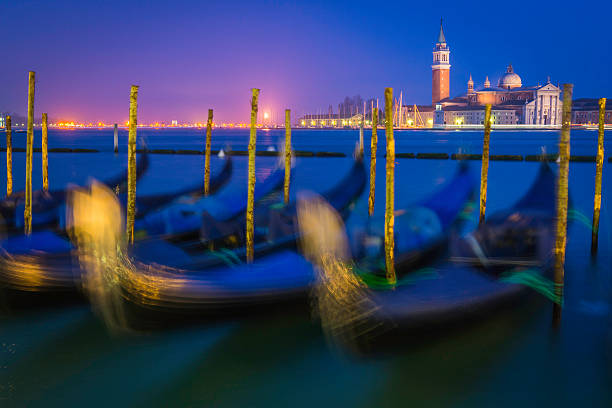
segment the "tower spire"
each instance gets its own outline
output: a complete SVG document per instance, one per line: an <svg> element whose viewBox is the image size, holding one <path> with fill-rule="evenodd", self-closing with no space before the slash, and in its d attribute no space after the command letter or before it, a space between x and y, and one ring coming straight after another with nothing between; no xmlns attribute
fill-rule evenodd
<svg viewBox="0 0 612 408"><path fill-rule="evenodd" d="M468 92L467 90L468 95L474 94L474 83L471 75L471 73L468 81L467 86Z"/></svg>
<svg viewBox="0 0 612 408"><path fill-rule="evenodd" d="M440 22L440 29L438 38L437 43L446 43L445 37L443 29L443 20L441 17Z"/></svg>

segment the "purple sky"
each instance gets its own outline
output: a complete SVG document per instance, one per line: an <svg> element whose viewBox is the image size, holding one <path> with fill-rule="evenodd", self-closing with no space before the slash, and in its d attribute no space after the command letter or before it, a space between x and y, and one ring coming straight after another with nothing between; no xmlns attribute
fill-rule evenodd
<svg viewBox="0 0 612 408"><path fill-rule="evenodd" d="M544 82L549 74L553 82L573 82L576 97L612 96L612 80L609 73L612 62L612 43L607 27L612 8L608 3L578 5L563 1L461 2L455 1L405 2L348 2L208 1L200 0L150 1L1 0L0 32L3 43L0 70L0 111L26 112L27 71L37 71L36 116L46 110L52 118L85 121L123 122L127 119L130 84L140 85L139 121L205 121L207 108L215 108L215 121L248 122L250 87L261 87L260 111L270 111L280 118L285 107L291 108L295 115L327 109L329 103L335 107L345 96L382 97L385 85L394 87L398 96L401 88L408 103L431 103L431 53L438 31L439 19L443 15L446 37L451 49L451 95L463 93L470 72L479 88L487 74L494 83L510 62L527 85Z"/></svg>

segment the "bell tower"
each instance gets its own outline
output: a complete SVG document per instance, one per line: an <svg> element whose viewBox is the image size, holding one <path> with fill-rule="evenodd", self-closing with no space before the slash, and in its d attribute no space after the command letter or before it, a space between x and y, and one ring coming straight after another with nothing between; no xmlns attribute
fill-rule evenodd
<svg viewBox="0 0 612 408"><path fill-rule="evenodd" d="M471 73L468 81L467 84L467 93L468 95L472 95L475 94L474 89L474 83L471 75Z"/></svg>
<svg viewBox="0 0 612 408"><path fill-rule="evenodd" d="M432 105L450 96L450 84L449 79L450 67L451 67L449 58L450 50L448 47L446 42L441 19L439 35L433 51L432 78Z"/></svg>

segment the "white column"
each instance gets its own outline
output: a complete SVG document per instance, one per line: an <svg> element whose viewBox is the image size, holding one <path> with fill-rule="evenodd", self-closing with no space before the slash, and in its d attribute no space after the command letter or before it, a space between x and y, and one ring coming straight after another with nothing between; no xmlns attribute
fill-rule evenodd
<svg viewBox="0 0 612 408"><path fill-rule="evenodd" d="M540 98L539 103L538 121L538 124L540 125L542 124L542 120L543 102L543 96L541 95L538 97Z"/></svg>

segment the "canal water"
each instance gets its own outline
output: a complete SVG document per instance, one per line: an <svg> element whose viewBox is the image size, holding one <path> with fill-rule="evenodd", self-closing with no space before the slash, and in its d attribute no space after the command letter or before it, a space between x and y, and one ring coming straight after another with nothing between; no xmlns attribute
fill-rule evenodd
<svg viewBox="0 0 612 408"><path fill-rule="evenodd" d="M462 329L450 330L424 342L409 341L381 357L359 357L328 346L317 319L308 313L277 311L274 315L144 333L110 333L87 305L31 311L8 309L0 310L0 407L42 406L49 407L76 406L287 406L473 406L612 406L612 208L612 171L605 155L599 253L594 260L589 256L595 172L595 163L570 163L570 196L576 211L569 228L566 267L566 292L561 329L551 330L551 304L542 301L526 314L499 313ZM49 153L50 188L85 183L90 177L104 179L123 170L126 164L127 132L120 131L120 154L112 154L112 130L50 130L49 147L96 148L100 153ZM293 130L293 146L298 150L345 152L348 158L296 158L291 196L302 190L322 191L334 185L351 166L351 154L358 139L358 130ZM432 192L452 176L458 164L455 160L396 159L396 208L400 208ZM176 191L203 178L203 155L151 155L151 168L138 183L137 194ZM475 131L395 131L397 153L481 153L482 133ZM526 191L537 172L538 162L490 162L487 214L510 206ZM491 154L526 154L555 153L559 131L493 131L491 139ZM137 130L150 149L203 149L204 131L193 129ZM213 130L213 149L246 150L248 130ZM571 150L574 155L596 155L596 131L573 130ZM258 149L278 148L283 142L283 130L258 131ZM375 215L384 215L384 158L378 157ZM25 153L13 154L14 190L24 189ZM246 157L236 157L231 188L246 188ZM278 163L277 157L257 157L257 173L265 174ZM34 189L41 187L40 153L34 153ZM355 207L355 212L367 213L367 190ZM17 133L13 138L15 147L25 147L25 134ZM475 178L480 176L480 161L469 162ZM383 131L379 132L379 154L384 154L385 142ZM221 167L221 159L213 159L213 173ZM6 192L4 169L0 181L0 191ZM369 158L369 134L366 130L366 154ZM35 133L35 146L40 147L40 132ZM0 167L5 169L5 155L0 153ZM606 151L612 153L612 143L606 143ZM475 226L477 214L470 221Z"/></svg>

